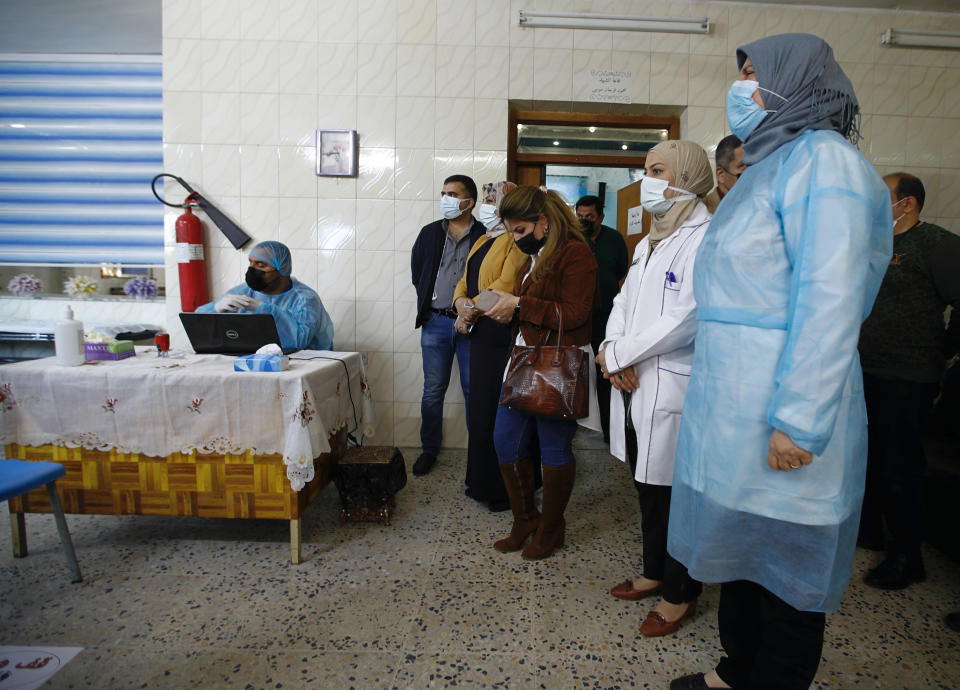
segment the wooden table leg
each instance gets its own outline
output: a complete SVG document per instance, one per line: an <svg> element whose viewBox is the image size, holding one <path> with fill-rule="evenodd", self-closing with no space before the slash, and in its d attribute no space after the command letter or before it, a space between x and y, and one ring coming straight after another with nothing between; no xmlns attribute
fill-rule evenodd
<svg viewBox="0 0 960 690"><path fill-rule="evenodd" d="M17 513L11 512L10 515L12 541L14 557L27 557L27 540L25 526L25 517L23 513Z"/></svg>
<svg viewBox="0 0 960 690"><path fill-rule="evenodd" d="M300 519L290 519L290 532L291 562L294 564L300 564L302 554L301 550L302 540L301 522Z"/></svg>

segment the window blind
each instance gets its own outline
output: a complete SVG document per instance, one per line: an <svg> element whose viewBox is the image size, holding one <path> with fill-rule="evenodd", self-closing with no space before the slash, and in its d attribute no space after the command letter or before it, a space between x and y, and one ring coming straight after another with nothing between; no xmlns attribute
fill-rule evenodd
<svg viewBox="0 0 960 690"><path fill-rule="evenodd" d="M65 56L25 55L0 55L0 263L163 265L163 207L151 193L150 180L162 170L162 89L160 56Z"/></svg>

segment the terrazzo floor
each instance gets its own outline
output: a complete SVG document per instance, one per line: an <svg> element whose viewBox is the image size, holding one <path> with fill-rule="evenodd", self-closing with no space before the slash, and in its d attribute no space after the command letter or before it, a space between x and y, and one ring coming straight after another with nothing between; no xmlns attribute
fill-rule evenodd
<svg viewBox="0 0 960 690"><path fill-rule="evenodd" d="M567 546L550 559L532 563L491 549L492 540L505 532L509 513L492 514L462 494L465 451L445 451L429 476L408 478L391 525L338 523L338 496L331 484L308 509L304 521L304 564L291 566L286 522L152 517L67 516L86 581L71 585L51 515L27 515L29 558L13 559L8 529L0 530L0 645L84 646L84 650L45 686L61 688L448 688L666 688L671 677L712 667L721 654L715 625L719 587L706 585L696 617L671 637L642 639L636 631L652 602L625 602L610 597L608 588L636 572L639 555L638 508L627 468L607 455L597 434L578 435L578 478L567 514ZM859 581L879 555L858 549L853 577L839 612L828 617L824 655L814 688L960 688L960 635L942 625L943 614L960 608L960 578L956 564L933 549L926 550L928 581L898 593L872 590ZM409 469L417 451L404 448Z"/></svg>

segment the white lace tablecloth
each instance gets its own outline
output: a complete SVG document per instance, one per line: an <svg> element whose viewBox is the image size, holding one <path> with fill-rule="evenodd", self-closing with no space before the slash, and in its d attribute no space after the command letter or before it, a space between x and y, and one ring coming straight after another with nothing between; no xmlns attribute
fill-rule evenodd
<svg viewBox="0 0 960 690"><path fill-rule="evenodd" d="M345 425L351 433L372 436L376 421L360 353L303 351L292 354L289 370L281 372L233 372L233 357L218 355L187 355L180 359L157 359L154 348L138 347L134 358L61 368L53 357L0 366L0 442L34 446L49 444L165 457L176 452L282 454L292 489L298 491L314 477L313 458L331 450L327 437Z"/></svg>

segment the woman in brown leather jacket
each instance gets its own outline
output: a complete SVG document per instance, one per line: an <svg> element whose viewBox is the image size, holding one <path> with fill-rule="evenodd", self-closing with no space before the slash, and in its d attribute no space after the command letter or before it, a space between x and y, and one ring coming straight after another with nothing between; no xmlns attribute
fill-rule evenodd
<svg viewBox="0 0 960 690"><path fill-rule="evenodd" d="M533 186L521 186L508 193L501 202L500 216L519 248L531 257L518 270L514 294L498 291L501 299L486 315L503 323L512 322L517 332L516 344L537 344L546 336L548 342L555 344L559 327L557 308L563 313L563 345L581 346L590 356L591 320L597 282L597 263L581 232L578 218L557 193ZM572 441L577 428L577 420L548 418L518 411L501 405L498 409L494 433L494 440L514 519L510 535L493 545L503 552L520 550L531 533L534 539L523 549L522 556L528 559L545 558L564 543L565 522L563 516L574 483L575 469ZM542 516L534 501L534 466L527 458L527 450L535 434L540 441L543 478Z"/></svg>

